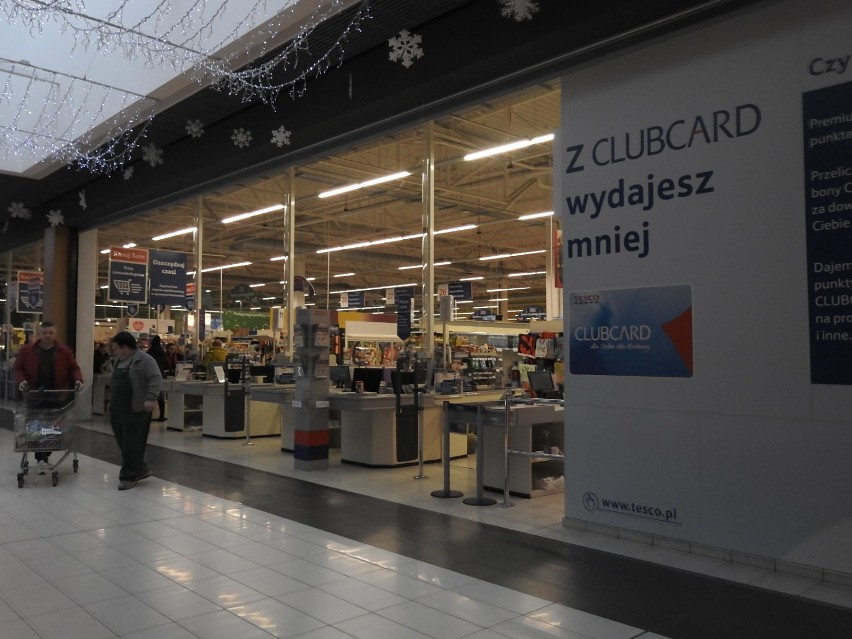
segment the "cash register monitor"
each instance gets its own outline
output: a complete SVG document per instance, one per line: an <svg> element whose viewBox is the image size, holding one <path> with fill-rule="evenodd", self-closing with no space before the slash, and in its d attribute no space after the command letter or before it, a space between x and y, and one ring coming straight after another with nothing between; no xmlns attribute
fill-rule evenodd
<svg viewBox="0 0 852 639"><path fill-rule="evenodd" d="M361 367L356 367L352 374L352 379L351 390L355 390L355 383L359 381L363 382L365 392L378 393L383 379L383 368Z"/></svg>
<svg viewBox="0 0 852 639"><path fill-rule="evenodd" d="M350 369L348 365L334 365L329 368L329 376L330 382L334 383L335 388L342 388L349 389L351 385L351 381Z"/></svg>
<svg viewBox="0 0 852 639"><path fill-rule="evenodd" d="M559 398L560 394L554 385L551 372L546 371L531 371L527 373L531 390L535 392L536 396L542 398Z"/></svg>

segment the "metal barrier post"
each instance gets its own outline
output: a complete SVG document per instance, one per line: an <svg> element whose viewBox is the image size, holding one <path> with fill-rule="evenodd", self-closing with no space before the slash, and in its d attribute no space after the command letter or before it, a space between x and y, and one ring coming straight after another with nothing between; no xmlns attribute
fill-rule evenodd
<svg viewBox="0 0 852 639"><path fill-rule="evenodd" d="M251 412L250 407L250 381L247 369L247 363L245 358L242 363L242 370L244 397L244 426L246 434L246 441L241 445L245 446L249 446L253 445L250 433L250 416Z"/></svg>
<svg viewBox="0 0 852 639"><path fill-rule="evenodd" d="M511 400L513 396L511 392L506 392L503 397L504 403L504 475L503 502L499 505L502 507L510 507L514 505L509 500L509 438L511 419Z"/></svg>
<svg viewBox="0 0 852 639"><path fill-rule="evenodd" d="M443 490L432 491L431 496L439 498L457 498L463 496L462 492L450 489L450 427L449 410L450 404L446 401L443 405L442 416L443 421L442 430L442 443L443 483L444 487Z"/></svg>
<svg viewBox="0 0 852 639"><path fill-rule="evenodd" d="M480 506L488 506L497 504L495 499L484 497L484 438L483 434L484 430L484 407L480 403L477 408L477 440L476 453L477 457L476 480L476 496L464 499L463 503L467 505Z"/></svg>

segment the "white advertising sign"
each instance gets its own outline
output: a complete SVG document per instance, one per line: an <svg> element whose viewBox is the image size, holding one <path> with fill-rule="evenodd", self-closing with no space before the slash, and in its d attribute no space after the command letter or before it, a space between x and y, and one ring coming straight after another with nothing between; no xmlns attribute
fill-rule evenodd
<svg viewBox="0 0 852 639"><path fill-rule="evenodd" d="M644 361L639 377L622 361L566 366L566 518L621 527L807 564L838 564L832 539L852 535L852 510L815 497L852 484L852 466L833 451L850 449L852 430L819 421L852 409L852 386L838 386L848 375L828 348L817 353L817 378L813 370L812 337L852 341L852 291L829 291L848 307L815 313L814 264L852 265L852 245L842 233L852 200L841 193L845 183L852 189L852 159L839 138L852 135L852 4L835 0L795 1L770 4L571 73L563 81L563 122L554 150L556 200L562 217L567 332L589 292L688 286L691 293L692 360L689 375L670 375L660 362ZM843 207L819 220L842 220L810 231L805 198L815 179L821 188L842 190L814 195ZM843 152L811 154L826 180L803 169L807 139L825 137ZM835 123L803 136L803 101L814 119L834 118ZM622 335L624 330L599 313L593 317L597 335ZM829 103L807 97L821 88L830 91ZM845 553L845 569L852 572L852 553ZM827 283L846 277L835 274L817 281ZM580 345L593 355L588 339Z"/></svg>

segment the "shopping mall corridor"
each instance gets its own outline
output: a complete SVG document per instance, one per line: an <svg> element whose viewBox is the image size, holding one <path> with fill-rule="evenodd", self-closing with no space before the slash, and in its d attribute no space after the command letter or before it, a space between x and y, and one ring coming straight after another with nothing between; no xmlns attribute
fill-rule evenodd
<svg viewBox="0 0 852 639"><path fill-rule="evenodd" d="M110 435L97 429L77 428L80 470L73 474L68 460L60 468L60 484L52 488L49 476L28 475L23 490L16 487L15 474L19 461L8 426L0 431L4 482L0 493L0 637L83 638L299 637L305 639L422 637L492 639L511 637L550 637L610 639L655 638L852 637L852 607L763 589L433 511L150 444L147 457L155 475L130 491L116 492L118 452Z"/></svg>

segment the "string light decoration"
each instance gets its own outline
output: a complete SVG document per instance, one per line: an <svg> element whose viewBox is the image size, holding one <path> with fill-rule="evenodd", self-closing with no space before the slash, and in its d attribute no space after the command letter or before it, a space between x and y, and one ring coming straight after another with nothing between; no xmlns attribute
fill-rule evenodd
<svg viewBox="0 0 852 639"><path fill-rule="evenodd" d="M8 106L11 115L0 124L0 149L6 161L15 156L50 157L55 160L94 171L104 171L125 163L145 133L151 118L150 110L156 102L144 96L75 76L0 57L0 73L6 76L0 96L0 106ZM34 107L41 104L40 112Z"/></svg>
<svg viewBox="0 0 852 639"><path fill-rule="evenodd" d="M157 69L168 65L178 74L184 74L202 86L211 86L247 101L260 101L273 106L283 90L293 99L304 94L308 80L342 64L345 44L370 17L370 0L361 0L333 43L322 53L311 55L307 41L318 27L353 4L351 0L310 0L305 10L306 0L284 0L284 7L270 17L267 7L271 0L231 2L224 0L192 0L174 5L166 0L154 1L141 10L138 0L121 0L109 3L109 11L87 10L85 0L5 0L0 8L10 26L27 28L33 38L44 37L48 28L73 37L73 49L94 50L100 55L122 57ZM156 99L59 71L33 65L26 61L0 58L0 79L4 84L0 105L14 114L0 126L0 154L19 156L34 153L96 172L110 172L123 166L139 146L156 112Z"/></svg>

